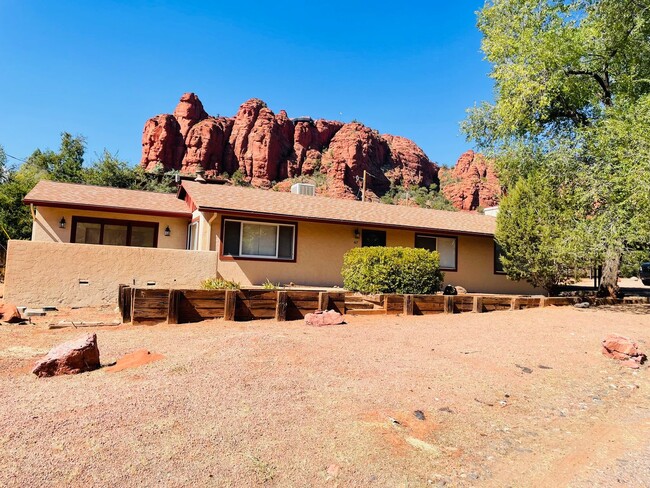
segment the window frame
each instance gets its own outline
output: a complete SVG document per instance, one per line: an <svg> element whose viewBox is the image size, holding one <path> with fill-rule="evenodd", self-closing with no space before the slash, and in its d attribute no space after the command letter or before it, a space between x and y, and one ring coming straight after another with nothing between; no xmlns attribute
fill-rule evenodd
<svg viewBox="0 0 650 488"><path fill-rule="evenodd" d="M188 224L187 231L187 235L186 250L194 251L198 251L198 239L199 219L194 219ZM195 246L192 248L192 239L194 236L194 242ZM193 227L195 232L192 232Z"/></svg>
<svg viewBox="0 0 650 488"><path fill-rule="evenodd" d="M298 223L290 221L279 221L249 218L223 216L221 220L219 255L220 260L229 261L233 261L240 260L245 261L272 262L295 263L297 259L297 245ZM250 224L274 226L278 229L276 233L276 257L268 256L246 255L242 255L243 238L243 224ZM239 255L235 256L228 254L224 254L225 225L227 221L240 223L239 248ZM279 251L279 226L293 227L292 254L292 259L278 257Z"/></svg>
<svg viewBox="0 0 650 488"><path fill-rule="evenodd" d="M114 246L117 247L142 247L140 246L131 246L132 227L149 227L154 229L154 236L152 248L158 248L159 222L139 221L101 218L97 217L72 216L70 243L87 244L85 243L76 241L76 232L78 223L87 223L100 224L100 238L99 243L87 245L108 245L103 243L104 237L104 225L121 225L127 227L127 242L125 246Z"/></svg>
<svg viewBox="0 0 650 488"><path fill-rule="evenodd" d="M387 244L388 241L387 238L388 237L387 232L385 229L362 228L361 231L360 246L363 247L388 247ZM383 233L384 246L364 246L363 241L364 237L364 233Z"/></svg>
<svg viewBox="0 0 650 488"><path fill-rule="evenodd" d="M452 239L455 241L454 250L454 262L455 266L452 268L443 268L441 265L440 269L444 271L454 272L458 272L458 236L438 234L415 233L414 238L414 248L417 248L416 245L417 238L419 237L436 239L436 251L438 252L439 247L438 244L437 239L441 238L448 239Z"/></svg>

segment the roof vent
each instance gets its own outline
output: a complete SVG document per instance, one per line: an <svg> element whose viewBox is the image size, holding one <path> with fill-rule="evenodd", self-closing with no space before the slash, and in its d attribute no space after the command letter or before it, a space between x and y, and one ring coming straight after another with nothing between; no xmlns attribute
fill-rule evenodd
<svg viewBox="0 0 650 488"><path fill-rule="evenodd" d="M291 186L291 193L296 194L306 195L313 196L315 195L315 185L311 184L301 183L296 183Z"/></svg>
<svg viewBox="0 0 650 488"><path fill-rule="evenodd" d="M195 181L198 182L205 183L205 181L206 181L204 177L205 171L203 168L199 168L196 170L196 174Z"/></svg>

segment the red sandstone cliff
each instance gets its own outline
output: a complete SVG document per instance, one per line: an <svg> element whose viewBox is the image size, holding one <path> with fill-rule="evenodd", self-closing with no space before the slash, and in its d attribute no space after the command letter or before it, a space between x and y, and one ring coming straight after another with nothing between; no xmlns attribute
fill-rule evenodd
<svg viewBox="0 0 650 488"><path fill-rule="evenodd" d="M268 188L275 182L301 176L320 175L325 183L317 190L321 193L346 198L354 198L358 194L364 170L373 176L367 180L368 195L381 195L387 191L391 184L427 186L438 182L438 168L414 142L402 137L383 135L361 124L303 118L290 120L284 110L275 115L260 99L251 99L242 104L237 114L231 118L209 116L198 97L192 93L186 93L182 97L173 115L165 114L151 118L145 124L143 132L141 165L149 171L160 164L166 170L176 169L191 175L201 168L209 174L232 173L238 169L253 186Z"/></svg>
<svg viewBox="0 0 650 488"><path fill-rule="evenodd" d="M493 162L485 158L482 154L470 150L461 155L453 169L441 168L439 174L441 182L441 190L445 197L457 208L461 210L475 210L479 207L488 207L498 205L501 196L503 191L495 172Z"/></svg>

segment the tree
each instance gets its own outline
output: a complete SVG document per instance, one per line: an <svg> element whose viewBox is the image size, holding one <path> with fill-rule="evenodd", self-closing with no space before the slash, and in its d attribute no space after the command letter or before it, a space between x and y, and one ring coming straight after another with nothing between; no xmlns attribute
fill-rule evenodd
<svg viewBox="0 0 650 488"><path fill-rule="evenodd" d="M646 216L650 210L649 201L637 195L639 182L647 179L647 159L629 153L628 147L645 147L643 136L650 127L647 120L641 117L650 89L650 9L648 2L639 0L491 0L479 13L478 25L484 36L482 48L493 67L491 75L495 83L495 102L482 104L472 109L463 125L467 135L497 160L500 177L507 188L514 188L518 181L540 170L556 176L554 190L559 196L572 194L571 207L578 220L577 229L564 229L580 235L591 245L584 249L584 260L597 259L605 264L600 294L615 295L621 255L650 233ZM628 133L611 136L612 127L624 127Z"/></svg>
<svg viewBox="0 0 650 488"><path fill-rule="evenodd" d="M0 145L0 245L5 247L8 239L27 239L31 236L32 220L30 208L23 204L23 198L42 178L56 181L78 183L161 192L173 192L176 188L174 181L175 172L152 174L148 173L141 167L130 167L127 162L121 161L118 157L105 150L99 158L88 167L84 167L85 139L82 135L74 137L65 131L61 136L61 144L59 152L35 150L22 166L15 168L7 167L5 152Z"/></svg>
<svg viewBox="0 0 650 488"><path fill-rule="evenodd" d="M61 133L61 144L59 152L55 152L51 150L42 151L39 149L35 150L25 163L26 166L31 167L42 172L43 177L57 181L79 183L83 182L83 166L86 143L84 136L78 136L74 137L66 132Z"/></svg>
<svg viewBox="0 0 650 488"><path fill-rule="evenodd" d="M513 279L529 281L532 285L546 289L551 295L555 294L558 286L568 282L579 259L583 254L581 239L575 239L575 233L570 231L576 224L570 204L566 204L567 199L557 199L552 177L539 171L518 180L511 192L501 202L497 222L496 240L504 251L501 257L501 262L506 273Z"/></svg>

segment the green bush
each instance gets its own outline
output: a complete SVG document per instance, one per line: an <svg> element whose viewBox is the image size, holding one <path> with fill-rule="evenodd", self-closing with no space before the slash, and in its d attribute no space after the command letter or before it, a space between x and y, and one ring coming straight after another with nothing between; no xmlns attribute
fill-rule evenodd
<svg viewBox="0 0 650 488"><path fill-rule="evenodd" d="M201 289L208 290L224 290L222 289L235 290L240 289L241 284L233 281L225 280L221 278L207 278L201 282Z"/></svg>
<svg viewBox="0 0 650 488"><path fill-rule="evenodd" d="M363 247L352 249L345 254L341 273L344 281L344 286L347 290L370 293L430 294L439 291L443 278L443 274L439 268L439 253L422 249L399 247Z"/></svg>

